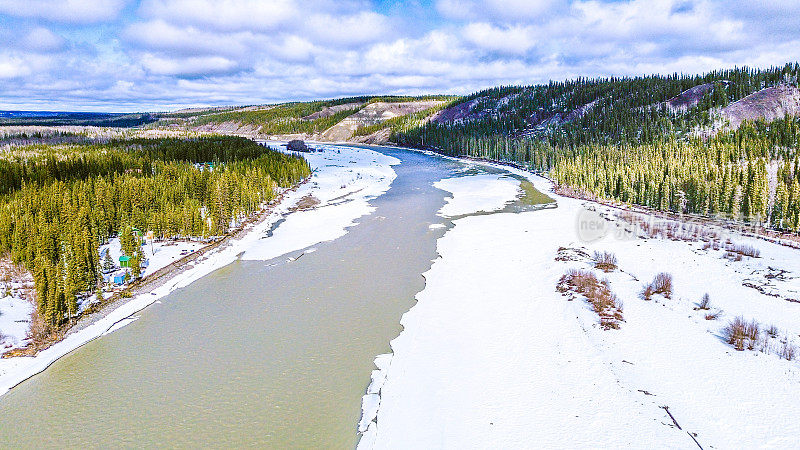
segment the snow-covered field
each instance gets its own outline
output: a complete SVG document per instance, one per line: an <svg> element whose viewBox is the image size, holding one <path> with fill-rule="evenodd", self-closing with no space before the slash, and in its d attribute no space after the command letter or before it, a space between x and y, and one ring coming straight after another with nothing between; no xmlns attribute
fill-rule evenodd
<svg viewBox="0 0 800 450"><path fill-rule="evenodd" d="M607 447L664 448L719 448L794 448L800 428L800 368L797 360L781 359L782 350L800 344L800 304L790 300L800 298L800 253L759 240L731 236L735 244L749 244L760 250L760 257L726 258L724 250L704 249L705 244L655 238L645 239L615 232L626 226L610 209L551 194L558 202L558 208L515 214L477 215L459 219L437 244L440 257L426 274L426 288L417 296L418 302L401 320L404 330L391 344L393 355L380 355L363 406L361 448L603 448ZM582 297L573 300L555 290L561 276L571 268L591 271L607 283L622 303L623 319L618 330L603 330L596 314ZM737 316L760 323L759 339L750 350L736 351L723 336L726 325ZM649 302L638 295L659 271L673 274L674 291L670 298L655 294ZM620 268L607 274L593 267L592 252L614 252ZM492 192L491 179L482 190L475 179L454 179L443 185L457 192ZM529 176L539 190L550 192L549 181ZM699 309L700 299L708 292L711 309ZM475 198L472 211L479 212L483 200ZM773 338L765 331L774 325L777 332Z"/></svg>
<svg viewBox="0 0 800 450"><path fill-rule="evenodd" d="M31 376L43 370L59 358L93 339L118 329L136 320L134 314L175 290L186 286L209 273L234 261L243 254L249 259L269 259L341 236L360 217L373 211L366 201L385 192L396 175L391 166L400 162L371 150L329 145L314 146L323 151L304 155L314 170L311 181L288 193L265 221L251 227L246 234L224 246L207 253L196 260L191 268L180 273L149 293L138 295L91 325L69 336L33 357L19 357L0 360L0 395ZM151 259L147 274L171 262L175 252L179 255L186 245L157 247L155 254L150 256L149 245L146 251ZM316 210L299 211L289 214L301 199L311 196L321 201ZM283 217L287 220L268 238L271 228ZM115 250L112 242L112 258ZM311 227L311 221L317 222Z"/></svg>
<svg viewBox="0 0 800 450"><path fill-rule="evenodd" d="M34 309L33 304L26 300L18 293L16 283L6 282L0 282L0 354L17 347L21 347L27 344L27 337L30 326L30 316Z"/></svg>

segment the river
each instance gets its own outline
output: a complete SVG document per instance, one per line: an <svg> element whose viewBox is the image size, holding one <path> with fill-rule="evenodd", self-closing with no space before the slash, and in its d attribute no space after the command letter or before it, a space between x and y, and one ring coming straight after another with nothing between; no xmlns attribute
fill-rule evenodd
<svg viewBox="0 0 800 450"><path fill-rule="evenodd" d="M371 201L377 210L362 218L344 237L314 246L315 252L285 255L270 261L237 261L173 293L138 314L139 319L124 328L84 345L0 398L0 443L4 447L146 447L253 446L277 448L353 448L357 441L356 427L360 414L360 400L368 383L375 356L389 351L389 341L400 333L399 317L413 305L415 294L425 287L422 275L436 256L436 241L451 225L435 214L444 205L446 193L431 186L436 181L463 172L464 163L404 150L381 148L382 152L403 161L393 168L398 174L387 193ZM436 223L446 223L446 228L429 228Z"/></svg>

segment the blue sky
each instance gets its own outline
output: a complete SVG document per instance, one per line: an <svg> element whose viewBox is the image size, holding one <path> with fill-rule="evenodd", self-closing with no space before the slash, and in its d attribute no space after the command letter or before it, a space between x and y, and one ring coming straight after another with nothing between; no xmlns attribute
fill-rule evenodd
<svg viewBox="0 0 800 450"><path fill-rule="evenodd" d="M203 105L254 104L369 94L467 93L499 84L529 84L582 76L632 75L675 72L692 73L743 65L762 67L800 60L800 0L577 0L421 0L415 1L313 0L0 0L0 109L84 110L91 111L151 111Z"/></svg>

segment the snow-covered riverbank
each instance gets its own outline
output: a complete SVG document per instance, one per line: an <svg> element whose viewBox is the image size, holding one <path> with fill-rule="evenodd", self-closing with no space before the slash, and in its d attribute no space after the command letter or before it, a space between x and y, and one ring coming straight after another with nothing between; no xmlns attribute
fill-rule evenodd
<svg viewBox="0 0 800 450"><path fill-rule="evenodd" d="M264 221L250 227L241 237L203 255L194 262L191 268L181 272L148 293L138 295L90 325L74 333L33 357L19 357L0 360L0 395L31 376L43 370L59 358L86 343L136 320L135 313L139 311L175 290L186 286L209 273L234 261L242 255L248 259L269 259L341 236L360 217L373 211L367 201L386 192L396 175L390 165L400 163L397 159L366 149L341 146L325 145L316 147L321 151L304 155L314 170L311 180L285 196L283 200ZM296 210L297 205L313 197L317 206L307 209ZM285 220L273 233L273 228L281 219Z"/></svg>
<svg viewBox="0 0 800 450"><path fill-rule="evenodd" d="M797 251L758 240L730 235L733 245L750 245L760 250L760 257L736 257L725 250L727 236L722 237L719 250L702 242L636 237L616 231L633 227L609 208L551 194L559 208L516 214L479 215L459 219L438 243L439 258L425 275L427 287L417 296L418 302L401 320L404 330L391 344L393 354L379 356L365 403L360 448L583 448L587 447L692 448L699 444L706 448L792 447L799 429L800 366L782 352L797 347L800 322L800 260ZM618 330L604 330L591 306L580 297L572 300L555 289L568 269L586 270L604 279L622 303L623 319ZM760 323L759 337L752 350L737 351L726 341L724 328L737 316ZM656 294L647 302L639 293L660 272L672 273L674 288L670 299ZM595 268L591 257L594 251L615 253L619 268L607 274ZM549 193L551 186L546 179L528 176L540 191ZM700 309L702 296L709 293L710 309ZM458 180L447 186L458 197ZM491 191L472 185L469 192ZM695 227L677 232L692 236Z"/></svg>

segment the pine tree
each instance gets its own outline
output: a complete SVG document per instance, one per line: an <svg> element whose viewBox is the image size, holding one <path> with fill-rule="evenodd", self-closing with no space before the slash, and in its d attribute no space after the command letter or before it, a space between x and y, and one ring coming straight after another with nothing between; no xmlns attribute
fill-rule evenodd
<svg viewBox="0 0 800 450"><path fill-rule="evenodd" d="M110 249L107 249L104 253L103 267L103 271L107 273L112 271L115 269L116 265L110 255Z"/></svg>

